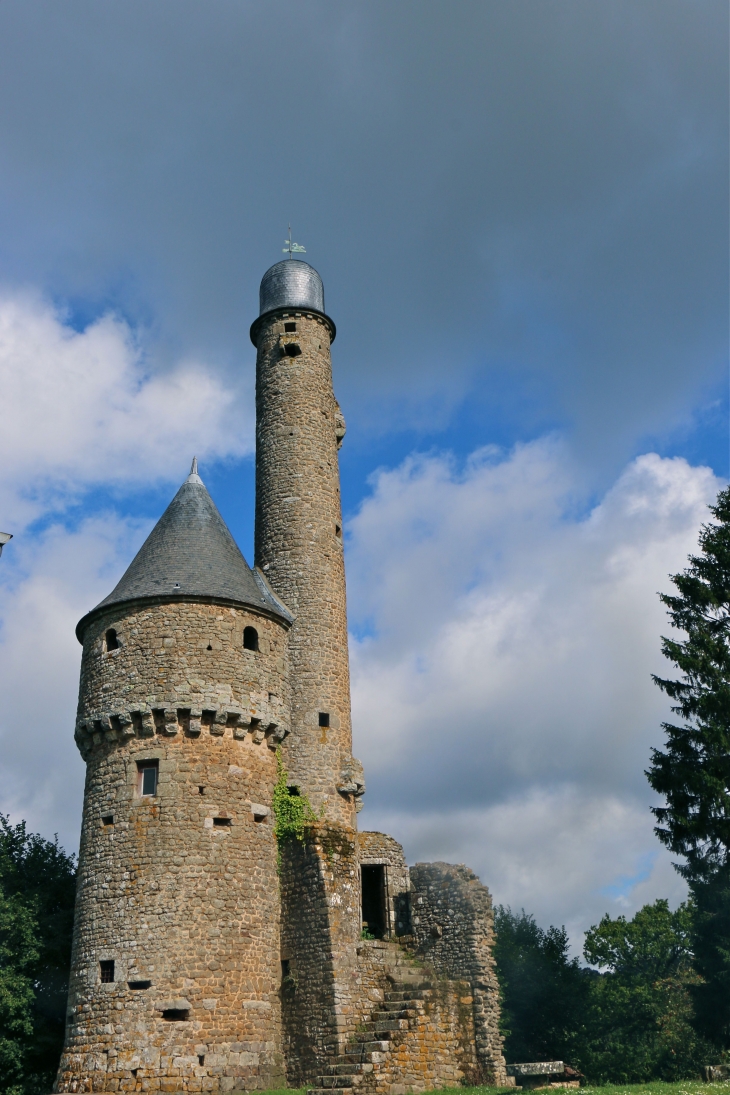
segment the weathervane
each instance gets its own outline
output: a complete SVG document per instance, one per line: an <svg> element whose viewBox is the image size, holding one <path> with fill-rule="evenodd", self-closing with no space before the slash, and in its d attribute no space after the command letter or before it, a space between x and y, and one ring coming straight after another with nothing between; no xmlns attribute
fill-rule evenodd
<svg viewBox="0 0 730 1095"><path fill-rule="evenodd" d="M293 253L306 253L306 249L297 243L291 241L291 226L289 223L289 234L288 239L284 242L288 245L282 250L286 253L287 251L291 260Z"/></svg>

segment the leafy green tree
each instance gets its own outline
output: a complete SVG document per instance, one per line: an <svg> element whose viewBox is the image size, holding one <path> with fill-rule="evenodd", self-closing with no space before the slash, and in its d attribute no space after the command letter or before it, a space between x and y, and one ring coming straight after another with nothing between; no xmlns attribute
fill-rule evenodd
<svg viewBox="0 0 730 1095"><path fill-rule="evenodd" d="M705 1061L708 1047L692 1026L693 1011L690 990L699 980L692 964L691 936L693 922L692 909L686 902L673 913L664 899L641 908L631 920L606 916L586 933L584 957L603 972L591 983L591 1003L587 1024L587 1035L579 1057L583 1069L593 1082L634 1083L655 1079L674 1080L696 1074Z"/></svg>
<svg viewBox="0 0 730 1095"><path fill-rule="evenodd" d="M22 1092L27 1048L33 1032L33 1008L34 1000L32 968L39 955L37 944L37 923L31 911L18 896L7 897L0 892L0 1091L15 1095Z"/></svg>
<svg viewBox="0 0 730 1095"><path fill-rule="evenodd" d="M26 1095L50 1091L55 1075L63 1041L75 898L75 859L64 852L57 840L50 842L35 834L28 834L24 821L13 827L6 816L0 815L0 1092L22 1092ZM4 1053L16 1063L6 1068Z"/></svg>
<svg viewBox="0 0 730 1095"><path fill-rule="evenodd" d="M580 1046L589 990L589 979L577 960L569 958L568 938L564 928L541 929L523 909L519 914L499 905L495 911L495 940L494 954L502 996L502 1018L506 1057L510 1062L562 1059L573 1065Z"/></svg>
<svg viewBox="0 0 730 1095"><path fill-rule="evenodd" d="M671 577L678 595L660 595L674 627L688 636L685 640L662 638L662 652L682 672L679 680L654 677L656 684L675 702L672 711L681 717L681 724L665 723L666 749L654 751L647 776L652 787L664 797L667 805L655 808L658 839L686 861L676 867L689 883L697 911L693 931L694 960L703 980L693 990L698 1025L722 1049L730 1047L730 528L730 489L725 489L710 508L715 522L702 527L700 538L701 555L690 556L688 569Z"/></svg>

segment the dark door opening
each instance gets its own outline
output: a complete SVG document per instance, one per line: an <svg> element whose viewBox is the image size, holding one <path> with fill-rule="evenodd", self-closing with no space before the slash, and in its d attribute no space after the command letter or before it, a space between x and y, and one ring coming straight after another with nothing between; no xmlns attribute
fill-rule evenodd
<svg viewBox="0 0 730 1095"><path fill-rule="evenodd" d="M386 937L387 918L386 913L386 891L385 864L365 865L361 866L362 892L362 928L375 938L382 939Z"/></svg>

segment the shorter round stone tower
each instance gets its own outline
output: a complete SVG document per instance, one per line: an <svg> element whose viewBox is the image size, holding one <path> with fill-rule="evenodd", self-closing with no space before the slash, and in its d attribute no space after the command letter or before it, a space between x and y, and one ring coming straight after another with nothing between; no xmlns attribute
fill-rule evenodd
<svg viewBox="0 0 730 1095"><path fill-rule="evenodd" d="M83 650L76 739L87 766L66 1044L56 1085L59 1092L145 1090L215 1091L282 1086L278 878L271 801L277 770L275 748L289 730L288 630L292 619L260 574L250 570L194 468L113 592L78 624Z"/></svg>

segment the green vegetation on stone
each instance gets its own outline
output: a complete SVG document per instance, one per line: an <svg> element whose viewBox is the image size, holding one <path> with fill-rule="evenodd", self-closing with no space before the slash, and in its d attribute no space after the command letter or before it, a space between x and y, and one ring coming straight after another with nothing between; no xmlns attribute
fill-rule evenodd
<svg viewBox="0 0 730 1095"><path fill-rule="evenodd" d="M288 783L288 775L282 760L280 751L278 747L276 752L277 770L277 780L274 786L272 798L272 808L275 820L274 833L279 849L284 842L291 840L303 841L306 828L322 820L315 813L306 795L300 793L299 788L291 788Z"/></svg>

